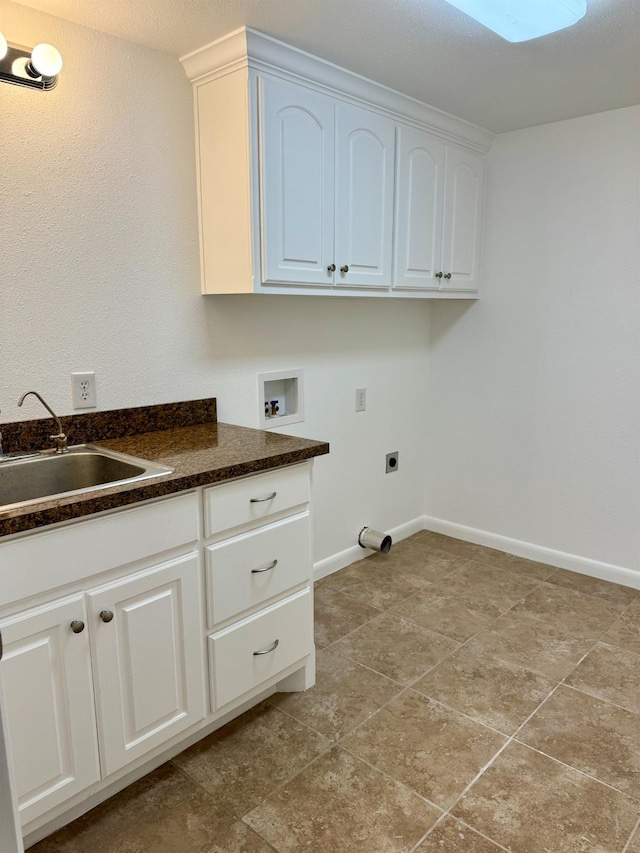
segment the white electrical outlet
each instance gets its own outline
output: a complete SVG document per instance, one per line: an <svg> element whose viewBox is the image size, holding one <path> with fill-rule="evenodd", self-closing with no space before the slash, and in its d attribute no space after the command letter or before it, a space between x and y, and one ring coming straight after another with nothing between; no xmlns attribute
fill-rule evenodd
<svg viewBox="0 0 640 853"><path fill-rule="evenodd" d="M366 411L366 388L356 389L356 393L355 412Z"/></svg>
<svg viewBox="0 0 640 853"><path fill-rule="evenodd" d="M73 409L79 409L93 408L97 407L95 378L95 374L92 370L91 372L71 372Z"/></svg>

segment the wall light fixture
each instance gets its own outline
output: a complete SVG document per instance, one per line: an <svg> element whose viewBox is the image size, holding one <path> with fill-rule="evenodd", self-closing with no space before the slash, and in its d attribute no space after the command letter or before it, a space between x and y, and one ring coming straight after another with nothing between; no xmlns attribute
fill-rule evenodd
<svg viewBox="0 0 640 853"><path fill-rule="evenodd" d="M54 46L44 43L38 44L31 50L14 45L8 44L6 39L0 32L0 81L47 91L55 87L58 80L58 75L62 67L62 57Z"/></svg>
<svg viewBox="0 0 640 853"><path fill-rule="evenodd" d="M573 25L579 21L586 14L586 0L446 0L452 5L495 32L507 41L520 42L537 38Z"/></svg>

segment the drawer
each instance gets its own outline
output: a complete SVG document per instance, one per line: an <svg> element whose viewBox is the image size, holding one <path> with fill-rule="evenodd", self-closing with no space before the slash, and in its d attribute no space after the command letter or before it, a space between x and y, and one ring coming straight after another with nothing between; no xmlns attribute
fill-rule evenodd
<svg viewBox="0 0 640 853"><path fill-rule="evenodd" d="M280 521L211 546L205 549L206 557L207 595L208 618L210 627L276 596L297 585L309 581L311 577L310 524L309 513L305 513Z"/></svg>
<svg viewBox="0 0 640 853"><path fill-rule="evenodd" d="M5 605L88 578L94 575L197 541L199 536L198 497L194 491L116 511L111 514L97 517L87 516L62 527L50 529L0 544L0 564L3 568L1 605Z"/></svg>
<svg viewBox="0 0 640 853"><path fill-rule="evenodd" d="M211 678L212 706L219 709L248 691L275 676L286 668L310 654L313 648L312 633L313 610L311 588L307 588L230 627L208 637Z"/></svg>
<svg viewBox="0 0 640 853"><path fill-rule="evenodd" d="M305 464L280 469L233 482L208 488L204 490L205 512L205 535L211 536L219 532L252 522L265 520L277 513L308 503L310 494L310 484L309 467Z"/></svg>

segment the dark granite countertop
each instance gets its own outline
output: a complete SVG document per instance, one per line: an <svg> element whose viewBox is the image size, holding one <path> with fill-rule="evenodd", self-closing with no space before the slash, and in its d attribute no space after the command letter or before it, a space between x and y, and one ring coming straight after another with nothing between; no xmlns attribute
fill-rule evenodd
<svg viewBox="0 0 640 853"><path fill-rule="evenodd" d="M213 401L212 420L202 423L190 423L194 418L187 418L188 425L171 426L171 423L185 423L185 418L164 419L160 430L142 432L136 428L133 413L144 411L132 409L113 412L114 417L127 424L126 428L104 429L104 422L109 413L100 413L101 436L89 429L83 438L78 427L73 435L74 443L92 442L106 448L174 467L176 472L155 479L98 489L76 496L44 500L0 513L0 537L37 528L197 487L304 461L329 452L329 445L324 442L220 423L215 420L215 401ZM23 428L24 448L28 445L25 424L3 426ZM154 423L147 406L145 424L147 428ZM62 420L65 431L71 424L72 418ZM136 433L106 437L127 431ZM38 429L47 421L37 421ZM76 418L94 418L82 415Z"/></svg>

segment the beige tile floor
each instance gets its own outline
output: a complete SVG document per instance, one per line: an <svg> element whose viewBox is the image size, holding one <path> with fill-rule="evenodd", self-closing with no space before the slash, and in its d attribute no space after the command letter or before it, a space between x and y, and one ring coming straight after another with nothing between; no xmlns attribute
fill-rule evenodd
<svg viewBox="0 0 640 853"><path fill-rule="evenodd" d="M395 546L388 558L377 554L316 584L317 686L303 694L275 695L104 804L31 849L35 853L317 853L494 853L504 849L516 853L640 853L640 594L632 590L424 531Z"/></svg>

